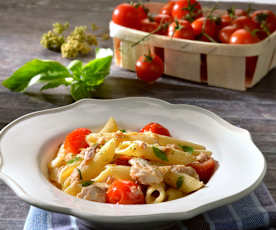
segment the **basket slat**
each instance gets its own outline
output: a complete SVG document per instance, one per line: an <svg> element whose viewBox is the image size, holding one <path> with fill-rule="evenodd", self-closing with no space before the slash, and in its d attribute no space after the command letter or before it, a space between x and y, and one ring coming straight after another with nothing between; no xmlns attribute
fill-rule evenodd
<svg viewBox="0 0 276 230"><path fill-rule="evenodd" d="M245 57L219 56L221 55L207 55L207 63L208 81L208 85L217 86L221 87L234 89L239 90L245 90Z"/></svg>
<svg viewBox="0 0 276 230"><path fill-rule="evenodd" d="M200 54L196 53L189 53L171 49L165 49L164 53L165 69L165 73L169 75L193 81L200 82Z"/></svg>

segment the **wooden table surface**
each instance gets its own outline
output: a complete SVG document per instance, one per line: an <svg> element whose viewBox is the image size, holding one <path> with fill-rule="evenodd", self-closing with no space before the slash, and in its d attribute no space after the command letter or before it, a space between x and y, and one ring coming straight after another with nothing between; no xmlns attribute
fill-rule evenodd
<svg viewBox="0 0 276 230"><path fill-rule="evenodd" d="M268 164L268 170L264 180L275 200L276 197L276 70L272 70L258 85L246 92L241 92L217 88L168 77L164 77L154 85L147 85L137 80L134 73L112 66L112 74L94 94L94 98L119 98L131 96L142 96L158 98L174 103L182 103L200 106L217 114L233 124L249 130L256 144L264 154ZM123 1L115 0L66 0L62 1L50 0L12 0L6 1L0 0L0 77L1 81L26 62L34 58L41 58L54 59L66 63L70 61L61 58L60 54L43 49L39 43L42 33L50 29L52 22L69 22L73 25L89 25L95 22L104 32L111 17L112 8ZM23 115L34 111L66 105L73 102L68 90L63 87L41 93L38 87L33 87L24 94L10 92L1 85L0 90L0 127L3 127L13 120ZM1 180L0 182L0 230L15 230L22 229L28 212L29 206L18 198ZM113 42L109 41L100 42L102 47L111 47ZM91 56L82 59L87 62ZM276 6L271 6L272 10L276 11Z"/></svg>

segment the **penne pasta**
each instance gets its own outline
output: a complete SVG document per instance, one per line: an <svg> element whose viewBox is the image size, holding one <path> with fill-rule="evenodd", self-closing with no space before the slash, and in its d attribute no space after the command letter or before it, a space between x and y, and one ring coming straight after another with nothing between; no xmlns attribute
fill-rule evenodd
<svg viewBox="0 0 276 230"><path fill-rule="evenodd" d="M173 200L178 199L184 196L184 193L181 191L177 189L170 187L172 188L169 188L166 192L167 200L169 201Z"/></svg>
<svg viewBox="0 0 276 230"><path fill-rule="evenodd" d="M132 180L132 178L130 176L130 168L129 166L117 165L106 165L105 169L95 178L94 177L93 181L98 182L106 182L106 180L110 177L116 179L128 180Z"/></svg>
<svg viewBox="0 0 276 230"><path fill-rule="evenodd" d="M118 128L117 124L113 117L110 117L106 124L105 124L103 128L100 132L100 133L111 132L115 132L119 129Z"/></svg>
<svg viewBox="0 0 276 230"><path fill-rule="evenodd" d="M145 199L147 204L160 203L164 201L165 201L166 197L165 187L164 184L160 183L162 184L155 184L148 187L146 193L146 197Z"/></svg>

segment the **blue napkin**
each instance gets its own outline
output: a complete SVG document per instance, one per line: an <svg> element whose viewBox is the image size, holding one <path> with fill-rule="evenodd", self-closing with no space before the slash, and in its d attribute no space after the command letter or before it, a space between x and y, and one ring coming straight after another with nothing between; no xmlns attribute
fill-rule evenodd
<svg viewBox="0 0 276 230"><path fill-rule="evenodd" d="M275 230L276 224L276 204L266 186L262 183L258 188L247 196L236 202L210 211L186 221L178 221L170 228L166 228L166 230L210 230L248 230L252 229L271 230ZM45 211L35 207L31 207L23 230L89 230L87 229L97 230L94 228L90 228L85 225L78 219L72 216Z"/></svg>

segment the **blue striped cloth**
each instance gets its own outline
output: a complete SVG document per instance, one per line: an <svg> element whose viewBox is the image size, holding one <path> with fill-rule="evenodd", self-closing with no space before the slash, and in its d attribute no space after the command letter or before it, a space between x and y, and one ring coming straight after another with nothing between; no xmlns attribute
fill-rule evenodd
<svg viewBox="0 0 276 230"><path fill-rule="evenodd" d="M266 230L276 230L276 204L267 188L263 183L258 188L247 196L236 202L210 211L186 221L176 221L174 226L163 228L163 230L209 230L247 230L251 229ZM35 207L31 207L23 230L86 230L90 229L95 230L101 230L85 226L82 221L72 216L45 211Z"/></svg>

